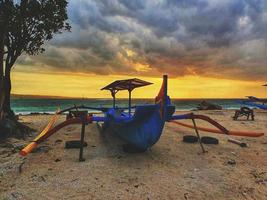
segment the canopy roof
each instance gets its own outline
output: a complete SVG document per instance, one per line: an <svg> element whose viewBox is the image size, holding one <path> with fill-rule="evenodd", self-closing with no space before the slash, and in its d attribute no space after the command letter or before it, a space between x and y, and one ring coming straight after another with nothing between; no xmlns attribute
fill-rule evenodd
<svg viewBox="0 0 267 200"><path fill-rule="evenodd" d="M134 79L117 80L102 88L101 90L120 91L118 90L127 90L131 91L136 88L139 87L148 86L146 85L154 84L149 82L141 80L142 79L132 78Z"/></svg>

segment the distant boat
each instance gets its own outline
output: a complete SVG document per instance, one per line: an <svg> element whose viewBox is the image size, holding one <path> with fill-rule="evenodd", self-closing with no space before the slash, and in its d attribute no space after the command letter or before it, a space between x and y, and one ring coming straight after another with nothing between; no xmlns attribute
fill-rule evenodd
<svg viewBox="0 0 267 200"><path fill-rule="evenodd" d="M258 103L254 101L248 100L242 100L244 101L239 101L239 103L245 105L258 108L260 109L267 110L267 105L265 105L265 100L264 103L261 104L260 102Z"/></svg>
<svg viewBox="0 0 267 200"><path fill-rule="evenodd" d="M253 96L247 96L248 100L238 101L238 103L249 106L258 108L260 109L267 110L267 105L264 104L267 104L267 99L258 98ZM262 86L267 86L267 84L265 85Z"/></svg>

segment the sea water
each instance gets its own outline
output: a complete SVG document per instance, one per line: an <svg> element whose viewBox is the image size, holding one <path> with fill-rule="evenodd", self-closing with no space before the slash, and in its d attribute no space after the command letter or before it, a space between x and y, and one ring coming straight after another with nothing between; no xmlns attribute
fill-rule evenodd
<svg viewBox="0 0 267 200"><path fill-rule="evenodd" d="M51 99L21 98L11 99L11 104L12 108L16 114L44 113L54 113L58 108L63 109L77 105L75 106L83 105L93 107L112 107L113 103L112 99ZM208 102L216 104L221 106L225 109L238 109L242 106L236 102L239 99L172 99L172 104L176 105L176 110L180 110L184 111L195 110L199 103L200 103L204 100ZM153 104L155 99L132 99L132 106L143 104ZM128 103L128 99L116 99L116 105L120 107L127 107Z"/></svg>

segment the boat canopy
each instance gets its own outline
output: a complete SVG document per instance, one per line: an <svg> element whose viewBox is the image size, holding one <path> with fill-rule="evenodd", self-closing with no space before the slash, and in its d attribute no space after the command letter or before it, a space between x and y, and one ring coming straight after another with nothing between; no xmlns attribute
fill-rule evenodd
<svg viewBox="0 0 267 200"><path fill-rule="evenodd" d="M141 87L149 85L154 83L151 83L140 79L134 78L132 79L118 80L117 80L102 88L101 90L111 90L109 91L115 90L119 91L120 90L132 90L138 87Z"/></svg>
<svg viewBox="0 0 267 200"><path fill-rule="evenodd" d="M131 92L136 88L145 86L153 84L153 83L148 82L140 79L134 78L133 79L117 80L102 88L101 90L108 90L110 91L113 98L113 106L115 109L115 96L118 91L124 90L128 90L129 94L129 114L130 116L131 108Z"/></svg>

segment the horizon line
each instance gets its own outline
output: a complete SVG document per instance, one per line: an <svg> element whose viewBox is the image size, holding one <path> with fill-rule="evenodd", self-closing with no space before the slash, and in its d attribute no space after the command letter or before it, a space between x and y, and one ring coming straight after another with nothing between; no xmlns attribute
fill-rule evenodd
<svg viewBox="0 0 267 200"><path fill-rule="evenodd" d="M45 95L40 95L22 94L17 94L11 93L11 99L21 98L22 99L30 98L37 99L80 99L78 100L86 99L90 100L91 99L112 99L112 97L94 97L96 98L88 97L77 97L63 96ZM205 99L246 99L246 96L238 98L236 97L230 98L232 97L223 98L217 97L213 97L189 98L172 98L170 99L177 100L189 100L193 99L195 100L200 99L198 100ZM142 98L132 98L135 99L155 99L150 97L149 97L146 97ZM121 100L125 99L129 99L126 97L119 97L115 99L121 99ZM263 99L267 99L267 98L263 98Z"/></svg>

